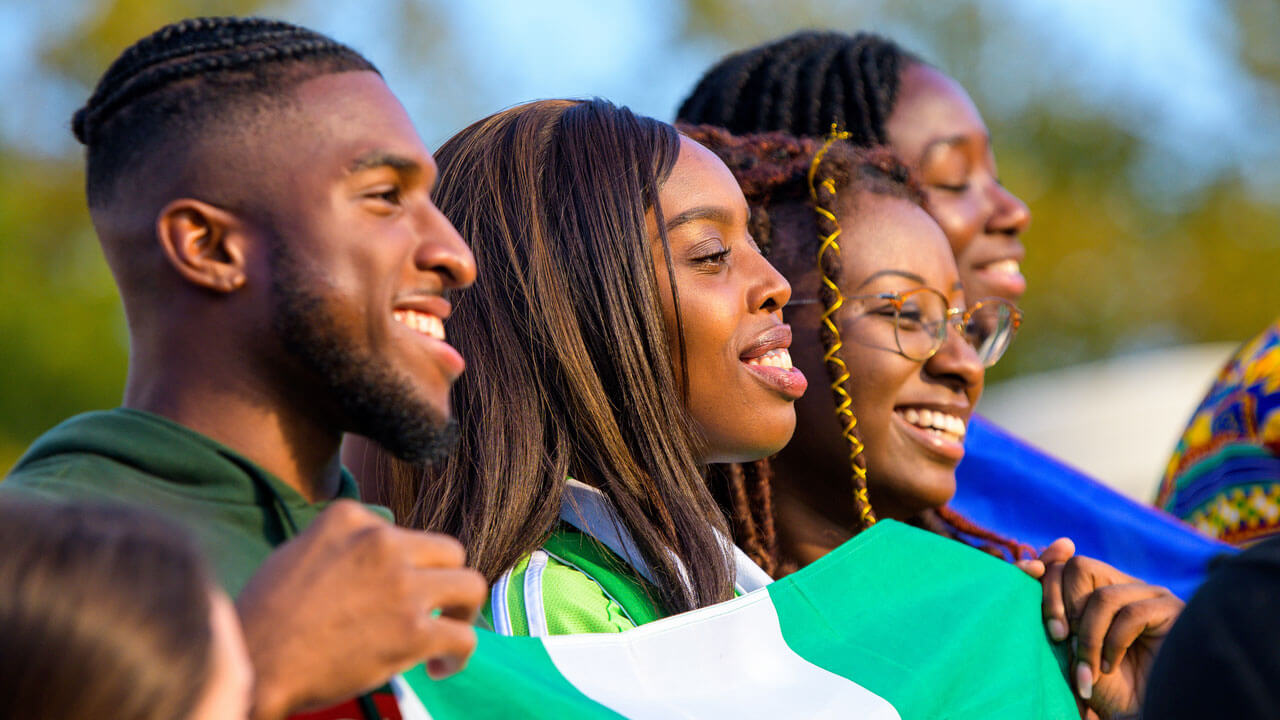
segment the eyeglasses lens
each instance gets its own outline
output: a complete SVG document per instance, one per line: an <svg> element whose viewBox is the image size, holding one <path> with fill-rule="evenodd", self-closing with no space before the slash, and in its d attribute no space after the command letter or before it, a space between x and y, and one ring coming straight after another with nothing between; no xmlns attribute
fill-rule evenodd
<svg viewBox="0 0 1280 720"><path fill-rule="evenodd" d="M977 304L971 311L966 331L967 336L985 367L990 367L998 361L1010 344L1013 332L1012 309L1010 305L1000 302L985 302Z"/></svg>
<svg viewBox="0 0 1280 720"><path fill-rule="evenodd" d="M903 355L914 360L924 360L932 356L945 337L948 305L946 298L934 291L923 288L919 290L903 294L900 308L897 314L897 323L896 332L899 348Z"/></svg>

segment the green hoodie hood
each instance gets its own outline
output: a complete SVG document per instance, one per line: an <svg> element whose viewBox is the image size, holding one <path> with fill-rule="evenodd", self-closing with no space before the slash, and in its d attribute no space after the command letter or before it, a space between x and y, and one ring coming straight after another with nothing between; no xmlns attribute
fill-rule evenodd
<svg viewBox="0 0 1280 720"><path fill-rule="evenodd" d="M234 596L275 546L304 529L329 503L309 503L300 493L230 448L175 422L147 412L120 408L77 415L52 429L35 442L0 485L0 497L22 496L61 501L121 502L144 505L168 514L188 526L202 543L220 581ZM344 468L337 498L358 499L358 490L351 476ZM391 517L384 508L376 508L385 517Z"/></svg>

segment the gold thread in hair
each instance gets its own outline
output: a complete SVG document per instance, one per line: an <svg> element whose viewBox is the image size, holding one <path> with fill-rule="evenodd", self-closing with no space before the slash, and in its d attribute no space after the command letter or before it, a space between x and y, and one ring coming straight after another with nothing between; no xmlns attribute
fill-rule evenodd
<svg viewBox="0 0 1280 720"><path fill-rule="evenodd" d="M839 355L842 345L839 328L832 318L845 302L837 284L824 269L823 258L828 251L840 256L841 250L838 240L841 230L837 217L829 210L820 204L815 177L822 160L833 143L851 138L850 132L839 131L834 123L823 145L813 158L807 176L808 187L813 200L815 212L833 224L835 230L824 236L819 232L818 268L822 284L832 293L833 301L822 309L821 322L833 339L833 343L823 356L824 362L836 364L841 370L829 386L838 399L835 411L842 428L841 433L850 447L849 458L853 473L859 482L855 483L855 493L859 502L862 526L867 527L877 522L870 505L866 484L866 470L855 461L865 448L855 433L857 420L851 408L852 400L843 386L850 376L846 365ZM834 197L837 190L833 178L827 178L820 185Z"/></svg>

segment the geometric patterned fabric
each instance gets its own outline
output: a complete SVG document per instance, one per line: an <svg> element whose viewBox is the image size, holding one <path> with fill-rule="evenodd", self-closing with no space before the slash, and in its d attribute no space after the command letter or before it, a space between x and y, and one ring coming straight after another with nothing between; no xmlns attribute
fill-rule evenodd
<svg viewBox="0 0 1280 720"><path fill-rule="evenodd" d="M1155 504L1192 525L1203 533L1240 547L1280 533L1280 319L1240 349L1225 365L1189 423L1170 458Z"/></svg>

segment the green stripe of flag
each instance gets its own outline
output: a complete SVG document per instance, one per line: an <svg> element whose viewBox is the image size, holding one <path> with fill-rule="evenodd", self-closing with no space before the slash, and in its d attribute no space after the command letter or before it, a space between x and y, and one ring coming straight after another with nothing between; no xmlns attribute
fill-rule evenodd
<svg viewBox="0 0 1280 720"><path fill-rule="evenodd" d="M1049 642L1040 618L1041 585L1009 564L967 546L900 523L882 521L805 570L768 586L788 645L807 660L856 682L890 701L903 718L985 718L990 720L1079 717L1065 679L1066 655Z"/></svg>
<svg viewBox="0 0 1280 720"><path fill-rule="evenodd" d="M621 716L586 697L557 670L540 639L527 637L502 637L483 630L477 630L478 642L476 650L464 671L440 682L432 681L422 665L416 666L401 677L425 707L433 720L506 720L510 718L563 718L567 720L615 720ZM406 712L406 720L414 720Z"/></svg>

